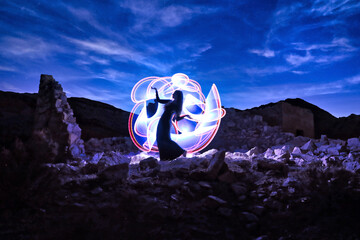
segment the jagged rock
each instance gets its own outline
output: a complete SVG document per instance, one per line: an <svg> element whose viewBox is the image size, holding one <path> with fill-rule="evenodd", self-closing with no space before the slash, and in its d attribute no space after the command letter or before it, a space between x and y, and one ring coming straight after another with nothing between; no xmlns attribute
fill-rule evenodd
<svg viewBox="0 0 360 240"><path fill-rule="evenodd" d="M94 154L92 158L89 162L89 163L96 164L97 164L104 154L104 152L102 152Z"/></svg>
<svg viewBox="0 0 360 240"><path fill-rule="evenodd" d="M347 159L351 161L353 161L355 159L352 153L350 153L347 155Z"/></svg>
<svg viewBox="0 0 360 240"><path fill-rule="evenodd" d="M301 149L302 150L306 152L311 151L313 151L317 148L313 140L310 140L302 146Z"/></svg>
<svg viewBox="0 0 360 240"><path fill-rule="evenodd" d="M228 159L225 159L225 163L223 169L224 173L220 176L219 175L219 180L226 182L230 182L228 183L235 181L239 177L243 177L246 173L246 172L242 165L241 167L242 162L235 162Z"/></svg>
<svg viewBox="0 0 360 240"><path fill-rule="evenodd" d="M347 144L349 149L353 151L360 151L360 142L359 138L351 138L347 140Z"/></svg>
<svg viewBox="0 0 360 240"><path fill-rule="evenodd" d="M221 168L223 167L224 163L225 155L225 151L220 151L216 153L215 153L210 161L209 166L205 169L200 169L202 170L196 169L190 172L190 176L193 178L198 179L203 179L203 178L212 180L216 179Z"/></svg>
<svg viewBox="0 0 360 240"><path fill-rule="evenodd" d="M66 95L61 86L51 75L41 75L39 90L35 114L34 128L32 136L34 148L37 145L36 157L51 162L64 162L68 157L77 158L86 152L81 137L81 130L76 123L75 118L71 117L73 113L71 108L67 101Z"/></svg>
<svg viewBox="0 0 360 240"><path fill-rule="evenodd" d="M278 156L279 156L285 153L286 152L282 149L275 149L274 152L275 155Z"/></svg>
<svg viewBox="0 0 360 240"><path fill-rule="evenodd" d="M207 195L209 196L205 199L204 203L204 207L205 206L209 208L217 208L222 205L225 205L227 202L224 200L216 196L211 195Z"/></svg>
<svg viewBox="0 0 360 240"><path fill-rule="evenodd" d="M337 147L331 147L326 149L327 154L328 154L332 156L338 156L339 155L339 151Z"/></svg>
<svg viewBox="0 0 360 240"><path fill-rule="evenodd" d="M265 159L266 158L271 158L275 153L273 152L275 151L270 148L268 148L264 154Z"/></svg>
<svg viewBox="0 0 360 240"><path fill-rule="evenodd" d="M258 147L255 147L251 149L247 152L246 153L249 157L259 154L260 152Z"/></svg>
<svg viewBox="0 0 360 240"><path fill-rule="evenodd" d="M199 181L199 185L202 187L206 189L212 189L212 186L207 182L203 181Z"/></svg>
<svg viewBox="0 0 360 240"><path fill-rule="evenodd" d="M225 156L227 157L225 158L236 159L242 160L246 160L248 159L248 155L246 153L238 152L226 152Z"/></svg>
<svg viewBox="0 0 360 240"><path fill-rule="evenodd" d="M124 181L127 179L129 170L129 164L127 163L121 163L123 164L113 165L108 167L98 174L100 178L107 180L114 181Z"/></svg>
<svg viewBox="0 0 360 240"><path fill-rule="evenodd" d="M304 160L309 163L310 162L314 162L312 161L316 160L316 157L312 156L314 155L305 154L301 154L300 157Z"/></svg>
<svg viewBox="0 0 360 240"><path fill-rule="evenodd" d="M353 159L351 155L350 157L342 162L343 167L347 170L349 171L356 172L360 169L360 164L358 160L357 162L354 158Z"/></svg>
<svg viewBox="0 0 360 240"><path fill-rule="evenodd" d="M210 158L219 151L216 149L211 149L203 153L198 155L199 158Z"/></svg>
<svg viewBox="0 0 360 240"><path fill-rule="evenodd" d="M139 166L141 170L151 169L155 168L159 166L158 160L156 158L150 157L140 161Z"/></svg>
<svg viewBox="0 0 360 240"><path fill-rule="evenodd" d="M289 160L290 156L290 152L289 154L290 148L288 146L284 146L280 149L275 149L274 152L275 156L274 159L279 160Z"/></svg>
<svg viewBox="0 0 360 240"><path fill-rule="evenodd" d="M157 175L160 170L161 167L160 166L157 159L153 157L150 157L140 161L139 166L141 174L147 177L148 176L153 176Z"/></svg>
<svg viewBox="0 0 360 240"><path fill-rule="evenodd" d="M327 167L340 167L342 163L340 162L338 157L332 156L324 156L321 160L324 166Z"/></svg>
<svg viewBox="0 0 360 240"><path fill-rule="evenodd" d="M289 170L288 166L282 162L280 162L272 160L264 159L260 159L257 163L257 168L261 171L265 171L272 170L276 173L275 174L282 176L287 176L287 174Z"/></svg>
<svg viewBox="0 0 360 240"><path fill-rule="evenodd" d="M329 141L327 136L325 135L321 135L320 143L323 145L325 145L329 144Z"/></svg>
<svg viewBox="0 0 360 240"><path fill-rule="evenodd" d="M130 163L130 159L128 157L124 156L119 152L115 151L110 151L112 152L106 152L106 153L102 155L101 159L99 160L99 164L104 164L102 165L108 166L122 164L128 164Z"/></svg>
<svg viewBox="0 0 360 240"><path fill-rule="evenodd" d="M294 148L291 154L294 156L300 156L302 153L299 147L294 147Z"/></svg>
<svg viewBox="0 0 360 240"><path fill-rule="evenodd" d="M319 152L327 152L327 149L331 146L329 145L322 145L316 150Z"/></svg>
<svg viewBox="0 0 360 240"><path fill-rule="evenodd" d="M163 173L168 173L175 176L183 174L189 174L192 163L192 162L187 159L183 158L178 158L176 159L171 161L167 161L159 162L161 168L160 169L160 173L165 174Z"/></svg>
<svg viewBox="0 0 360 240"><path fill-rule="evenodd" d="M214 154L214 155L210 162L210 163L207 169L207 176L211 179L215 179L217 176L224 163L225 155L225 151L221 151Z"/></svg>

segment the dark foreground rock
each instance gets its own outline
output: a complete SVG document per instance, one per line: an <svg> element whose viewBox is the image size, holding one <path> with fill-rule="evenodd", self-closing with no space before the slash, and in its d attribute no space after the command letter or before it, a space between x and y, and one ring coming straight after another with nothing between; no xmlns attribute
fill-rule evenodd
<svg viewBox="0 0 360 240"><path fill-rule="evenodd" d="M323 143L316 141L303 144L304 148L310 145L316 149L311 150L288 144L281 147L276 147L263 153L253 148L246 153L212 150L186 158L180 158L173 161L157 162L157 156L145 153L127 154L114 151L103 152L88 156L81 161L69 161L65 163L33 165L25 156L18 158L11 152L2 152L0 174L1 199L0 204L0 239L7 239L359 239L360 235L359 207L360 195L359 168L349 168L347 164L357 165L360 159L358 137L347 142L329 139ZM338 146L339 154L327 150Z"/></svg>

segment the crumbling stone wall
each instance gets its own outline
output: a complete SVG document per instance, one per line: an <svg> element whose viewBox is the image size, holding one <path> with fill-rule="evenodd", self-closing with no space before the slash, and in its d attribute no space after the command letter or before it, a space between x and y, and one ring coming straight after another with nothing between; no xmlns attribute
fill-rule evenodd
<svg viewBox="0 0 360 240"><path fill-rule="evenodd" d="M284 132L288 132L292 133L296 135L300 135L313 138L315 130L314 129L314 117L312 112L308 109L297 106L281 101L275 104L270 104L247 110L248 111L254 114L261 115L265 121L271 126L280 126Z"/></svg>
<svg viewBox="0 0 360 240"><path fill-rule="evenodd" d="M306 136L307 137L314 138L314 117L312 112L308 109L303 108L291 105L291 104L283 102L282 104L281 102L282 108L282 127L283 131L288 132L290 132L296 135Z"/></svg>
<svg viewBox="0 0 360 240"><path fill-rule="evenodd" d="M34 128L32 136L32 144L38 148L35 151L36 157L46 159L47 162L63 162L67 157L76 158L85 153L83 140L81 138L81 130L77 123L70 105L68 104L66 95L61 86L51 75L43 75L41 76L36 108L35 113Z"/></svg>

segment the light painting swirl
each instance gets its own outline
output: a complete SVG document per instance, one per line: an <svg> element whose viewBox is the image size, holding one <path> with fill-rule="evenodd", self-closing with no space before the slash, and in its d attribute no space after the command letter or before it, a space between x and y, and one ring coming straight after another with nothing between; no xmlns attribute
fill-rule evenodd
<svg viewBox="0 0 360 240"><path fill-rule="evenodd" d="M218 130L222 118L225 114L225 110L221 106L221 102L219 94L214 83L207 97L203 95L200 85L196 81L189 79L187 75L181 73L177 73L171 77L148 77L141 80L133 87L131 94L131 98L135 105L130 114L128 125L131 139L140 150L148 152L152 151L157 152L156 134L158 122L164 111L164 105L159 103L155 103L155 92L150 88L154 87L158 89L160 99L171 99L173 93L177 90L181 90L184 96L182 112L181 115L188 115L192 118L186 118L178 122L173 119L173 126L171 130L171 139L178 144L189 153L194 153L203 149L212 141Z"/></svg>

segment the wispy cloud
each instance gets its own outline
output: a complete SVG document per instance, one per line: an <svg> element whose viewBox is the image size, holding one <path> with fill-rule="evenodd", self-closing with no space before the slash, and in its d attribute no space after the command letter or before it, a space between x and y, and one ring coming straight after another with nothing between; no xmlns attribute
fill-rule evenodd
<svg viewBox="0 0 360 240"><path fill-rule="evenodd" d="M126 60L128 60L132 59L136 61L140 56L140 53L135 50L128 47L121 46L119 43L110 40L97 38L89 40L84 40L66 37L65 37L68 41L72 43L77 45L82 48L99 54L114 56L118 56L122 57Z"/></svg>
<svg viewBox="0 0 360 240"><path fill-rule="evenodd" d="M359 50L350 44L350 41L346 38L335 38L329 43L305 44L307 43L292 43L296 47L293 49L300 51L305 51L306 55L304 56L296 54L291 54L285 55L285 60L289 63L294 66L298 66L309 63L331 64L331 63L343 60L352 56L352 52Z"/></svg>
<svg viewBox="0 0 360 240"><path fill-rule="evenodd" d="M315 13L320 15L325 16L336 14L353 14L357 12L360 8L360 2L356 0L330 0L332 1L324 0L315 0L310 11L311 13Z"/></svg>
<svg viewBox="0 0 360 240"><path fill-rule="evenodd" d="M205 43L207 44L202 44L204 45L200 46L194 50L193 49L193 54L192 52L191 57L199 57L205 52L211 49L212 47L212 45L208 43Z"/></svg>
<svg viewBox="0 0 360 240"><path fill-rule="evenodd" d="M93 15L92 12L87 9L83 8L76 8L72 6L68 5L66 7L69 12L77 19L79 20L87 23L94 27L96 29L103 31L104 29L103 25L100 24Z"/></svg>
<svg viewBox="0 0 360 240"><path fill-rule="evenodd" d="M181 5L165 5L163 1L153 1L139 0L135 1L131 0L128 0L120 3L121 8L129 9L135 18L135 22L133 26L132 25L132 30L147 35L155 35L159 33L166 28L170 28L178 26L198 15L205 14L209 14L214 13L218 9L195 6L189 7Z"/></svg>
<svg viewBox="0 0 360 240"><path fill-rule="evenodd" d="M307 74L309 72L297 70L292 70L294 71L290 71L293 73L299 75Z"/></svg>
<svg viewBox="0 0 360 240"><path fill-rule="evenodd" d="M301 42L291 43L296 47L293 47L297 50L311 51L312 50L319 50L324 52L328 52L336 50L344 52L352 52L357 50L358 49L351 45L350 40L344 37L340 38L335 38L329 43L320 43L308 44Z"/></svg>
<svg viewBox="0 0 360 240"><path fill-rule="evenodd" d="M259 76L260 76L273 75L271 74L286 72L290 70L290 68L286 66L269 66L271 67L257 68L246 68L245 71L248 75Z"/></svg>
<svg viewBox="0 0 360 240"><path fill-rule="evenodd" d="M146 45L141 47L146 50L140 51L126 44L122 44L111 40L96 38L86 40L64 37L65 39L79 47L85 52L79 53L87 57L77 61L78 64L87 65L91 64L90 59L94 62L106 65L111 60L118 62L131 62L151 69L163 74L168 72L175 66L193 60L190 58L179 57L174 60L160 61L155 55L163 51L153 51L152 47L148 50ZM188 57L199 57L204 52L208 50L212 47L210 44L202 44L200 45L194 44L190 46L189 45L190 53ZM97 53L97 57L91 56ZM169 48L165 51L170 51ZM90 55L90 57L86 56Z"/></svg>
<svg viewBox="0 0 360 240"><path fill-rule="evenodd" d="M307 63L313 61L314 58L308 51L305 56L298 55L292 54L288 54L290 55L285 56L286 61L292 65L295 66L299 66L305 63Z"/></svg>
<svg viewBox="0 0 360 240"><path fill-rule="evenodd" d="M96 78L100 78L106 80L116 83L121 83L122 85L126 85L128 86L129 84L132 85L132 82L128 80L131 79L136 79L135 75L126 72L122 72L114 69L106 69L100 74L95 76Z"/></svg>
<svg viewBox="0 0 360 240"><path fill-rule="evenodd" d="M307 3L303 1L294 2L290 3L286 2L280 2L273 14L271 24L266 36L263 44L264 48L255 48L248 51L252 53L269 58L276 56L282 57L293 71L296 75L296 68L306 64L308 68L313 68L317 66L322 66L345 60L353 56L359 51L359 47L354 44L355 40L351 39L346 31L338 32L335 38L329 39L328 35L318 37L323 29L345 28L346 17L352 14L359 13L360 7L360 2L353 0L314 0L316 1ZM308 36L304 39L304 34L310 34L306 31L313 31L319 29L315 37ZM277 46L280 50L273 51L273 46ZM297 42L293 42L293 39L303 39ZM272 71L264 71L264 73L268 72L272 75ZM310 66L309 63L316 63Z"/></svg>
<svg viewBox="0 0 360 240"><path fill-rule="evenodd" d="M63 47L43 40L42 38L34 36L25 36L19 37L5 36L0 39L0 55L3 55L11 57L17 57L33 59L37 58L44 59L51 55L55 53L64 51Z"/></svg>
<svg viewBox="0 0 360 240"><path fill-rule="evenodd" d="M275 52L273 50L267 49L252 49L250 50L249 51L249 52L254 53L254 54L268 58L274 57L275 56Z"/></svg>
<svg viewBox="0 0 360 240"><path fill-rule="evenodd" d="M16 68L12 67L4 66L0 66L0 71L11 72L15 72L18 70Z"/></svg>
<svg viewBox="0 0 360 240"><path fill-rule="evenodd" d="M99 54L112 57L115 61L129 62L133 62L138 64L147 66L148 67L159 71L163 71L164 69L168 69L166 65L155 61L151 61L145 57L142 53L134 49L130 46L124 46L114 41L109 40L105 39L101 39L97 38L89 40L83 40L71 38L66 37L67 40L83 49L93 53Z"/></svg>
<svg viewBox="0 0 360 240"><path fill-rule="evenodd" d="M345 81L351 84L359 84L360 82L360 74L356 75L352 77L350 77L346 79L345 80Z"/></svg>

